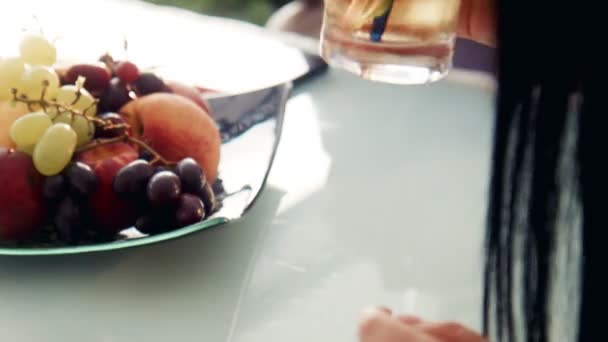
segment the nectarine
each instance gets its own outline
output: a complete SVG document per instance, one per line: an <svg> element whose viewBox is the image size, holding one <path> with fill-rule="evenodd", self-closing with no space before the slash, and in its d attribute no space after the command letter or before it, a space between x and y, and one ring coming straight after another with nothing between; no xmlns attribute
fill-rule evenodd
<svg viewBox="0 0 608 342"><path fill-rule="evenodd" d="M179 95L168 93L154 93L131 101L121 108L120 113L125 116L125 120L130 124L133 136L140 138L166 159L176 162L187 157L192 157L201 165L209 182L214 182L217 176L220 157L220 151L221 141L219 132L215 123L207 113L193 102Z"/></svg>

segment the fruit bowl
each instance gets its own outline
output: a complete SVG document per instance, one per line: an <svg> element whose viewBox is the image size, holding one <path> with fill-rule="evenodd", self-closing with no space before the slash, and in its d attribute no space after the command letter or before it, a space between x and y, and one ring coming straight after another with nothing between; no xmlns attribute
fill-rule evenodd
<svg viewBox="0 0 608 342"><path fill-rule="evenodd" d="M210 94L202 88L178 83L132 68L129 61L115 61L106 54L95 65L107 66L108 78L90 71L90 65L70 64L64 69L54 66L58 82L49 77L44 65L54 62L53 51L35 42L21 51L26 68L17 86L11 88L11 94L3 93L5 103L0 105L0 130L4 130L4 145L0 131L0 186L5 187L0 194L0 255L54 255L105 251L147 245L181 237L241 218L254 202L264 185L279 141L285 105L291 89L291 82L254 91L228 95L218 93ZM128 99L111 89L127 90ZM3 65L0 59L0 73L7 70L6 58Z"/></svg>

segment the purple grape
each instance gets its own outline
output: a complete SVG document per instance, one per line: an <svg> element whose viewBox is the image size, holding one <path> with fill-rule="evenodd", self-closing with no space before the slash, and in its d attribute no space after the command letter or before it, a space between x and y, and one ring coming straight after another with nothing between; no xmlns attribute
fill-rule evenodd
<svg viewBox="0 0 608 342"><path fill-rule="evenodd" d="M204 205L200 198L196 196L189 194L182 194L179 199L179 200L175 216L176 220L177 227L183 227L199 222L204 218L205 214L205 210Z"/></svg>
<svg viewBox="0 0 608 342"><path fill-rule="evenodd" d="M114 125L124 125L117 127L108 127L108 125L105 125L97 127L96 132L97 137L104 138L111 138L121 136L125 134L126 130L125 122L124 118L120 115L112 112L108 112L103 114L99 116L99 119L106 121L107 124Z"/></svg>
<svg viewBox="0 0 608 342"><path fill-rule="evenodd" d="M176 167L176 173L179 177L182 183L183 191L188 193L195 194L204 186L205 180L205 176L203 170L193 158L185 158L178 163Z"/></svg>
<svg viewBox="0 0 608 342"><path fill-rule="evenodd" d="M135 88L140 95L145 95L153 93L162 92L171 92L165 82L153 73L141 73L138 79L132 83Z"/></svg>
<svg viewBox="0 0 608 342"><path fill-rule="evenodd" d="M80 162L76 162L69 165L69 166L65 171L66 178L71 189L71 193L78 197L86 197L93 193L96 190L98 182L95 172L86 164Z"/></svg>
<svg viewBox="0 0 608 342"><path fill-rule="evenodd" d="M113 189L115 193L124 198L131 199L141 197L145 194L147 184L153 174L153 167L146 161L139 159L129 163L120 170L116 175L113 182Z"/></svg>
<svg viewBox="0 0 608 342"><path fill-rule="evenodd" d="M154 169L154 174L156 174L164 171L168 171L168 169L166 167L162 166L155 166Z"/></svg>
<svg viewBox="0 0 608 342"><path fill-rule="evenodd" d="M138 230L142 233L147 234L155 234L165 232L170 230L174 228L173 212L157 211L155 212L146 214L140 217L136 220L135 227Z"/></svg>
<svg viewBox="0 0 608 342"><path fill-rule="evenodd" d="M73 237L76 231L80 228L82 216L81 215L81 211L76 201L68 197L60 203L55 218L55 224L58 230L58 232L63 239L69 240Z"/></svg>
<svg viewBox="0 0 608 342"><path fill-rule="evenodd" d="M204 205L206 216L210 216L213 212L215 209L215 195L209 183L205 183L199 190L196 194L202 201Z"/></svg>
<svg viewBox="0 0 608 342"><path fill-rule="evenodd" d="M179 178L175 173L168 171L162 171L152 176L147 186L147 199L150 204L155 207L166 207L174 205L178 200L181 193L181 182Z"/></svg>
<svg viewBox="0 0 608 342"><path fill-rule="evenodd" d="M84 87L93 94L100 94L106 89L110 81L110 73L107 68L101 66L89 64L77 64L70 67L67 71L65 77L65 81L69 84L74 84L79 76L83 76L85 79Z"/></svg>
<svg viewBox="0 0 608 342"><path fill-rule="evenodd" d="M100 106L107 111L114 112L118 111L124 105L131 100L129 93L125 85L117 78L112 78L107 88L101 97L100 102Z"/></svg>
<svg viewBox="0 0 608 342"><path fill-rule="evenodd" d="M66 180L63 174L59 174L52 176L48 177L44 180L43 187L43 195L46 200L53 201L61 199L67 194L68 185Z"/></svg>
<svg viewBox="0 0 608 342"><path fill-rule="evenodd" d="M145 215L141 217L140 217L136 220L135 227L139 231L144 234L153 234L157 229L158 223L156 219L150 215Z"/></svg>

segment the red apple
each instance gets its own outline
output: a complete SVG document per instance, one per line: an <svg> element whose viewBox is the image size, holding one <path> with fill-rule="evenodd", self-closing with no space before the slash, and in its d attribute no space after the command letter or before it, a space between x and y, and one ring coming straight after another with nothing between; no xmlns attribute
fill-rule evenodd
<svg viewBox="0 0 608 342"><path fill-rule="evenodd" d="M207 112L202 109L193 102L179 95L171 93L155 93L130 101L120 111L131 127L131 134L147 143L156 151L165 158L175 162L187 157L195 159L204 170L209 182L213 182L217 176L220 154L221 139L218 128Z"/></svg>
<svg viewBox="0 0 608 342"><path fill-rule="evenodd" d="M209 114L211 113L210 108L205 99L201 96L201 92L195 88L176 81L167 81L166 83L169 87L174 93L185 97L193 101L205 111Z"/></svg>
<svg viewBox="0 0 608 342"><path fill-rule="evenodd" d="M42 193L42 184L43 178L35 169L31 157L24 153L0 147L0 239L15 240L27 239L39 231L43 224L46 211Z"/></svg>
<svg viewBox="0 0 608 342"><path fill-rule="evenodd" d="M76 156L76 159L90 166L94 171L98 178L98 185L97 189L91 196L89 203L89 212L93 221L101 232L109 234L115 234L122 230L133 226L136 219L136 209L134 203L124 200L117 196L113 191L112 184L115 176L122 167L134 160L138 158L138 153L134 148L125 143L115 143L108 145L103 145L83 152Z"/></svg>

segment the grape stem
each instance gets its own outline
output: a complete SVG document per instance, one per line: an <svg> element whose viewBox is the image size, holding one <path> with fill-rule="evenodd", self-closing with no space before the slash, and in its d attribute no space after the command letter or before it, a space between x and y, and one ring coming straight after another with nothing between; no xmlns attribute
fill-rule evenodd
<svg viewBox="0 0 608 342"><path fill-rule="evenodd" d="M178 163L167 160L163 157L150 146L142 140L130 136L126 136L128 141L151 153L154 157L150 162L150 164L154 165L158 163L160 163L165 166L170 167L174 166Z"/></svg>
<svg viewBox="0 0 608 342"><path fill-rule="evenodd" d="M96 117L90 117L84 114L98 102L98 99L89 107L82 112L61 104L54 101L48 101L44 99L48 85L48 81L44 80L41 98L37 100L29 99L25 96L19 97L17 89L13 88L12 91L14 101L24 103L33 111L33 106L38 105L47 113L47 108L54 107L57 111L57 115L61 112L68 112L74 115L82 116L88 121L99 125L101 130L108 130L118 128L124 128L127 130L131 127L127 124L115 124L108 120L104 120ZM178 163L167 160L157 152L143 140L133 137L128 134L124 134L118 137L103 139L96 139L78 148L75 152L80 153L94 148L99 146L111 144L118 142L122 142L129 143L147 151L152 154L154 158L150 162L151 165L161 164L168 167L174 166Z"/></svg>
<svg viewBox="0 0 608 342"><path fill-rule="evenodd" d="M125 134L120 136L112 138L102 139L96 139L82 146L75 151L75 153L81 153L95 148L100 146L112 144L119 142L123 142L132 144L151 153L154 157L150 162L151 165L161 164L168 167L174 166L178 163L167 160L163 157L150 146L142 140Z"/></svg>
<svg viewBox="0 0 608 342"><path fill-rule="evenodd" d="M102 56L101 55L100 61L104 63L109 70L113 72L114 70L114 66L115 62L112 56L108 53L107 53Z"/></svg>
<svg viewBox="0 0 608 342"><path fill-rule="evenodd" d="M95 148L103 145L107 145L119 142L127 142L127 136L118 136L118 137L103 139L95 139L86 144L85 144L78 148L75 152L75 154L84 152Z"/></svg>
<svg viewBox="0 0 608 342"><path fill-rule="evenodd" d="M23 103L27 105L31 111L33 105L40 105L45 112L48 107L54 107L59 112L69 112L74 115L82 116L87 120L98 124L104 127L109 124L106 121L95 117L89 117L84 113L98 103L98 100L94 100L96 101L84 111L80 111L53 101L48 101L43 98L37 100L29 99L26 97L18 97L18 89L12 88L13 97L13 101ZM46 91L46 86L43 86L43 95Z"/></svg>

